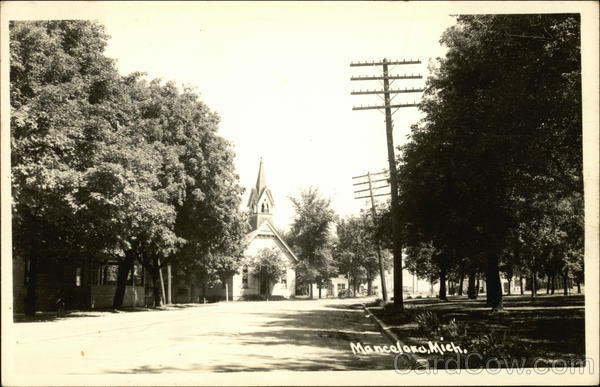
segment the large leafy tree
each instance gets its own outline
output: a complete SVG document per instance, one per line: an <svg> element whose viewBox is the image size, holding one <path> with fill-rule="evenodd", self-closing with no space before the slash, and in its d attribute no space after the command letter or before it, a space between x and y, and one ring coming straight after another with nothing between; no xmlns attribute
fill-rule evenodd
<svg viewBox="0 0 600 387"><path fill-rule="evenodd" d="M312 187L301 191L299 198L291 198L296 213L288 236L294 250L300 259L296 269L298 286L308 286L312 298L312 284L316 283L320 289L324 286L335 271L331 254L332 243L331 228L336 217L334 211L330 206L330 200L322 197L318 189Z"/></svg>
<svg viewBox="0 0 600 387"><path fill-rule="evenodd" d="M339 272L349 276L355 294L359 284L366 281L368 285L368 291L370 295L373 278L379 273L379 262L377 254L377 243L371 217L363 211L360 215L348 217L339 221L336 228L337 236L337 242L334 249L333 257Z"/></svg>
<svg viewBox="0 0 600 387"><path fill-rule="evenodd" d="M38 260L50 261L71 256L111 257L120 261L114 307L121 307L127 278L136 259L148 269L155 283L155 294L159 300L157 280L159 268L175 259L197 263L207 256L221 256L219 270L232 270L239 259L244 228L239 208L241 190L233 166L233 153L229 143L217 135L218 117L203 104L193 90L186 88L181 92L173 83L145 82L140 74L119 76L112 61L103 55L107 37L101 24L83 21L11 22L11 148L13 202L13 221L15 256L25 258L29 266L26 311L31 314L35 307Z"/></svg>
<svg viewBox="0 0 600 387"><path fill-rule="evenodd" d="M251 273L258 278L262 282L266 283L266 297L270 298L270 290L271 284L280 280L285 275L287 266L286 260L277 248L263 248L254 256L248 257L245 263L249 268Z"/></svg>
<svg viewBox="0 0 600 387"><path fill-rule="evenodd" d="M503 308L499 272L511 263L502 258L524 254L521 248L513 249L516 231L540 221L535 212L557 214L557 205L565 201L570 202L568 222L562 222L551 216L553 235L560 228L571 230L577 238L582 212L581 89L580 85L579 16L545 14L541 15L471 15L458 17L457 24L446 31L440 41L448 47L447 55L440 60L428 82L421 108L427 117L413 129L410 142L402 150L400 174L402 206L407 242L414 247L430 241L443 255L439 269L456 262L476 268L481 261L486 276L488 304L495 310ZM531 252L538 261L548 259L539 251ZM566 246L553 236L551 246ZM578 251L580 246L572 245L570 250ZM507 246L514 251L507 255Z"/></svg>
<svg viewBox="0 0 600 387"><path fill-rule="evenodd" d="M163 156L163 163L158 173L161 199L172 207L176 214L173 228L157 233L160 249L149 248L142 257L143 264L151 274L155 287L155 302L159 301L158 277L160 268L177 260L179 271L184 273L183 278L193 274L194 279L204 285L217 277L222 279L238 269L242 252L242 238L246 231L244 215L239 211L242 190L233 166L234 155L229 142L217 135L219 117L200 101L194 89L184 88L182 92L171 82L163 84L157 79L148 83L140 81L132 94L137 103L139 118L136 135L157 148ZM175 242L180 248L171 248ZM173 232L177 239L172 239Z"/></svg>
<svg viewBox="0 0 600 387"><path fill-rule="evenodd" d="M44 260L47 267L54 259L66 258L83 253L99 253L105 250L114 251L123 241L118 233L128 221L112 214L108 208L125 198L116 198L112 204L107 196L123 194L124 166L114 159L98 163L99 159L120 147L124 148L125 139L118 130L131 121L127 103L123 104L122 86L112 61L102 55L107 38L101 25L82 21L49 21L45 22L12 22L10 28L11 166L15 256L24 258L28 265L28 288L25 311L31 314L35 308L38 265Z"/></svg>

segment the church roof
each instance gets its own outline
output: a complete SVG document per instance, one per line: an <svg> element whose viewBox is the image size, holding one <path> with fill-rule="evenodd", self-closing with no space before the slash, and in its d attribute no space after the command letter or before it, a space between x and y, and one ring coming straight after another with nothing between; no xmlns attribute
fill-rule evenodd
<svg viewBox="0 0 600 387"><path fill-rule="evenodd" d="M261 158L260 162L258 175L256 185L256 190L260 193L266 186L265 176L262 158Z"/></svg>
<svg viewBox="0 0 600 387"><path fill-rule="evenodd" d="M273 236L278 241L279 241L283 248L295 261L299 261L298 257L294 253L290 247L287 244L281 237L277 231L271 223L267 221L261 224L259 228L245 235L245 242L248 244L252 242L256 237L260 235L267 236Z"/></svg>
<svg viewBox="0 0 600 387"><path fill-rule="evenodd" d="M256 186L252 188L247 206L251 208L254 204L258 203L264 193L266 193L272 205L274 205L274 201L270 191L266 184L266 180L265 175L262 158L261 158L260 162L258 175L257 177Z"/></svg>

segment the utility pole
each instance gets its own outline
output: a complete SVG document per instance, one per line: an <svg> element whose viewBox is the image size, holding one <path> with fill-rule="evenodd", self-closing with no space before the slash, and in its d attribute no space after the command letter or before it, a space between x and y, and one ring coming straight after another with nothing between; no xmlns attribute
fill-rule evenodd
<svg viewBox="0 0 600 387"><path fill-rule="evenodd" d="M390 75L388 71L388 65L400 65L421 64L420 60L415 60L389 61L385 58L380 62L357 62L349 64L351 67L368 66L382 66L383 72L383 76L367 76L351 77L351 81L358 81L383 80L383 90L376 90L354 91L350 93L353 95L383 94L384 98L384 106L365 106L353 107L353 110L384 110L385 114L387 147L391 190L392 212L393 257L394 267L394 304L399 310L404 310L403 297L402 270L402 243L401 239L399 219L398 187L396 165L393 140L392 108L415 107L419 105L415 102L407 104L391 104L392 94L422 92L424 89L404 89L390 90L390 80L418 79L422 79L422 75Z"/></svg>
<svg viewBox="0 0 600 387"><path fill-rule="evenodd" d="M370 198L372 215L374 220L376 219L376 210L374 196L388 196L388 193L378 194L374 194L373 190L390 187L387 184L382 186L373 187L372 183L383 181L389 182L388 178L381 179L372 181L371 176L374 175L378 175L387 174L387 170L382 172L372 174L369 172L365 175L353 177L353 179L358 179L367 177L367 181L352 184L356 186L368 184L368 189L359 189L358 191L354 191L355 194L359 194L363 192L369 191L369 195L357 197L354 199L359 199ZM376 241L376 251L378 258L380 276L381 280L382 298L384 302L388 302L387 290L385 278L385 273L380 245L378 241Z"/></svg>

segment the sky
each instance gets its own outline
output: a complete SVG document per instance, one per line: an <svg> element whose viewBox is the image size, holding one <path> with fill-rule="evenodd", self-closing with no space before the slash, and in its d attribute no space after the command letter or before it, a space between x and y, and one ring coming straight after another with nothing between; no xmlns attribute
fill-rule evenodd
<svg viewBox="0 0 600 387"><path fill-rule="evenodd" d="M132 2L98 1L62 2L50 1L2 2L1 35L8 36L8 20L72 19L96 20L105 25L110 38L105 54L115 59L121 74L139 71L147 73L149 78L159 78L195 88L205 103L221 117L220 134L231 142L235 155L235 167L245 191L244 205L255 182L260 158L264 159L267 181L275 200L275 223L280 228L288 228L294 213L289 197L297 197L303 188L314 186L332 201L332 207L343 216L357 213L368 206L368 200L354 200L352 177L388 168L384 113L378 110L352 111L352 106L382 104L378 96L350 96L352 89L381 89L380 81L350 82L352 75L380 75L381 67L350 67L349 63L357 61L421 59L422 65L392 66L391 74L421 74L425 78L414 81L395 81L394 88L423 87L430 65L446 51L438 42L444 31L455 23L454 15L468 13L582 12L583 61L584 120L593 124L583 127L586 143L596 143L597 131L584 129L597 122L597 2L516 2L434 1L266 2L136 1ZM403 108L394 113L394 145L404 144L410 127L422 117L416 108ZM420 94L400 94L393 102L418 102ZM595 174L595 152L583 152ZM2 64L2 84L9 84L5 60ZM7 130L1 130L3 148L9 143ZM2 52L8 52L7 40L0 40ZM7 127L6 113L0 119L3 128ZM8 112L7 103L1 103L3 112Z"/></svg>
<svg viewBox="0 0 600 387"><path fill-rule="evenodd" d="M332 207L343 216L357 213L369 203L364 199L354 200L352 177L388 168L384 113L378 110L352 111L354 105L379 105L383 102L376 96L350 96L351 90L381 88L381 81L349 81L352 75L381 75L381 66L349 68L350 62L389 59L421 59L422 65L392 66L389 72L397 74L422 74L424 79L396 81L392 86L400 88L424 86L428 63L445 52L438 42L444 30L456 22L449 12L429 7L415 7L400 3L207 3L185 2L172 6L150 3L132 7L123 6L117 13L99 8L95 18L105 26L110 38L105 55L116 59L119 71L124 74L139 70L154 78L194 87L206 104L220 115L220 135L231 141L235 154L235 167L245 191L244 205L257 176L259 161L263 159L267 181L275 199L274 220L278 228L287 229L295 213L289 197L297 197L303 189L310 186L317 187L324 197L330 198ZM394 114L395 145L405 142L409 126L421 118L417 108L402 108ZM418 101L420 92L397 96L394 102Z"/></svg>

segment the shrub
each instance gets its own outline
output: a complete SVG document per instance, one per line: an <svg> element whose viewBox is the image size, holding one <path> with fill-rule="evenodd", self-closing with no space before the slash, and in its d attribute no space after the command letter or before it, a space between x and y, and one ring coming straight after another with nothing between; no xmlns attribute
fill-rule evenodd
<svg viewBox="0 0 600 387"><path fill-rule="evenodd" d="M414 320L418 325L420 331L435 338L439 338L444 337L445 340L450 340L463 348L467 349L472 353L479 353L481 357L471 357L469 365L462 363L467 359L461 356L461 367L477 367L491 360L531 359L531 345L527 345L519 342L515 342L511 336L507 334L507 331L499 332L493 331L489 333L474 337L468 334L466 324L458 322L453 318L445 324L436 313L431 311L421 311L415 315ZM444 356L457 356L452 353L448 353ZM474 360L477 364L473 364Z"/></svg>
<svg viewBox="0 0 600 387"><path fill-rule="evenodd" d="M415 320L418 324L419 328L422 332L432 333L436 333L441 327L441 323L436 313L431 311L425 311L416 315Z"/></svg>
<svg viewBox="0 0 600 387"><path fill-rule="evenodd" d="M506 331L501 332L493 331L478 337L469 339L466 344L470 351L479 353L482 357L484 362L494 359L502 360L519 359L532 359L530 355L532 349L530 345L515 341ZM527 366L531 366L533 364L527 364Z"/></svg>

